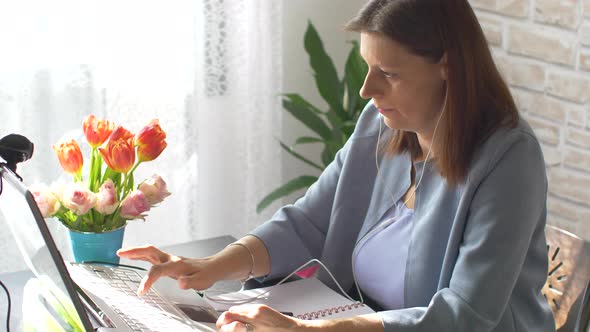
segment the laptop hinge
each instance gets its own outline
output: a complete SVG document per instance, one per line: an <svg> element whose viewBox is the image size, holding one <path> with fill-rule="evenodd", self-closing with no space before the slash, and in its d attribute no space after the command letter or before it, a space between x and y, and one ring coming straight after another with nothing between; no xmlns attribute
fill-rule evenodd
<svg viewBox="0 0 590 332"><path fill-rule="evenodd" d="M99 323L101 325L98 327L114 328L115 326L102 309L79 287L76 282L73 281L74 286L80 298L82 303L86 310L90 315L92 319Z"/></svg>

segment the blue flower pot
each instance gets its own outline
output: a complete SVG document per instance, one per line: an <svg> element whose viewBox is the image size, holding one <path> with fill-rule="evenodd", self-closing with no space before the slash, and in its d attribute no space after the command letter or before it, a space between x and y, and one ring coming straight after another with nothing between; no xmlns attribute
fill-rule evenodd
<svg viewBox="0 0 590 332"><path fill-rule="evenodd" d="M116 254L116 251L122 247L125 225L117 229L103 233L81 232L68 229L70 239L71 247L75 262L92 261L97 261L114 264L119 264L119 258Z"/></svg>

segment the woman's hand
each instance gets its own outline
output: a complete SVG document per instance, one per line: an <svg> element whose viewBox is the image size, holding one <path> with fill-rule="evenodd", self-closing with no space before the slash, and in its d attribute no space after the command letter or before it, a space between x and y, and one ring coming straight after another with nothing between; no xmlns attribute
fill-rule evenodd
<svg viewBox="0 0 590 332"><path fill-rule="evenodd" d="M191 259L166 253L151 245L122 249L117 251L117 255L124 258L147 261L153 264L148 272L139 285L138 294L142 295L150 289L154 282L161 277L166 276L176 279L180 288L185 289L193 288L199 290L207 289L220 279L216 275L213 261L209 258L199 259Z"/></svg>
<svg viewBox="0 0 590 332"><path fill-rule="evenodd" d="M303 326L302 321L296 318L284 315L277 311L265 305L257 304L249 304L232 307L218 318L216 325L220 332L251 332L249 331L263 332L299 331ZM250 324L252 329L247 331L246 324Z"/></svg>

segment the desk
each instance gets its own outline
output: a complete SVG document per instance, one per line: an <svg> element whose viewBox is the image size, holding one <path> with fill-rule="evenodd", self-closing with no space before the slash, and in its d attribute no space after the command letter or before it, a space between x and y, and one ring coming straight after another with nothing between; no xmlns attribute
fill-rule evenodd
<svg viewBox="0 0 590 332"><path fill-rule="evenodd" d="M25 283L34 276L32 272L27 270L17 272L0 274L0 280L6 285L10 292L12 302L12 306L10 323L11 331L22 331L22 296ZM211 255L222 249L228 244L236 240L231 236L221 236L213 238L188 242L180 244L162 247L163 250L177 255L189 257L203 257ZM0 330L5 329L6 313L7 307L6 296L3 290L0 291ZM240 283L236 281L220 281L214 287L230 290L238 290L240 287ZM138 266L148 267L150 263L122 259L121 264L130 264Z"/></svg>

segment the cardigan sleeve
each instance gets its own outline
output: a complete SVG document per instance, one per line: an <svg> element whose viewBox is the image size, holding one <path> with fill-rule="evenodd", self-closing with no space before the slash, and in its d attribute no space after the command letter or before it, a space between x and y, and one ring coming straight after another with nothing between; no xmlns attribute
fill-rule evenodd
<svg viewBox="0 0 590 332"><path fill-rule="evenodd" d="M345 145L336 155L335 159L328 165L314 184L310 186L304 196L291 205L287 205L278 210L270 220L256 228L250 233L263 241L270 255L270 273L262 279L271 279L291 273L298 267L311 259L320 257L324 244L329 225L330 216L335 194L343 163L349 149L352 139L349 139Z"/></svg>
<svg viewBox="0 0 590 332"><path fill-rule="evenodd" d="M490 331L496 328L507 307L519 278L528 281L536 281L540 273L546 273L546 265L539 263L536 267L545 266L545 270L529 268L524 264L528 254L537 257L547 257L544 246L531 245L533 236L542 236L545 224L547 184L543 159L539 144L533 136L519 132L516 140L502 151L496 151L497 156L487 160L498 160L480 175L473 194L466 221L462 240L448 287L437 291L428 306L380 312L386 331L408 332L413 331Z"/></svg>
<svg viewBox="0 0 590 332"><path fill-rule="evenodd" d="M337 153L333 161L327 166L314 184L310 186L304 196L299 199L293 204L284 206L275 213L271 219L256 228L248 234L258 237L265 245L270 255L270 274L260 279L265 280L287 275L311 259L321 257L329 227L334 205L335 198L338 190L342 171L352 151L362 149L356 145L358 141L376 134L379 126L375 116L377 114L372 102L368 102L360 115L352 135Z"/></svg>

